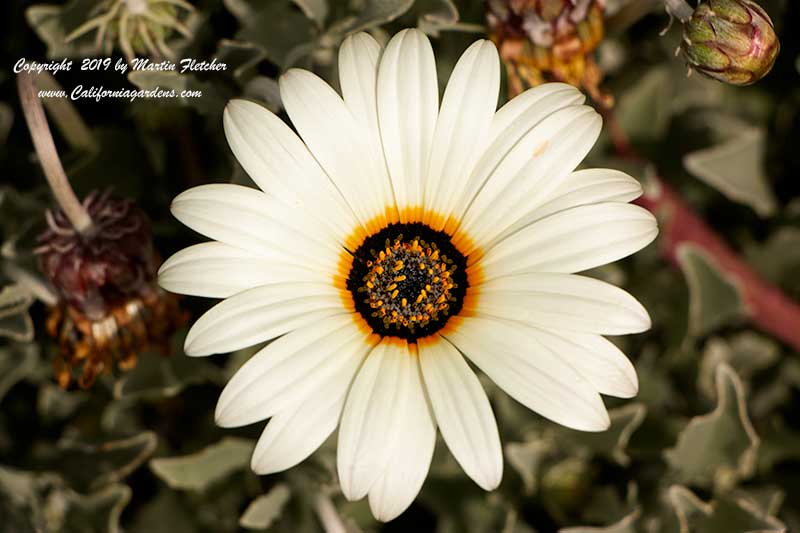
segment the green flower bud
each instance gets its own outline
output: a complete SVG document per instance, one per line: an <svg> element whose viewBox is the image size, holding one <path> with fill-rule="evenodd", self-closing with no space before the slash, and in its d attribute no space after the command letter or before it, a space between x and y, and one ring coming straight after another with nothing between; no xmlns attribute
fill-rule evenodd
<svg viewBox="0 0 800 533"><path fill-rule="evenodd" d="M736 85L750 85L764 77L774 65L780 46L772 21L765 11L756 2L749 0L706 0L698 6L684 27L682 50L689 65L700 72L725 83Z"/></svg>

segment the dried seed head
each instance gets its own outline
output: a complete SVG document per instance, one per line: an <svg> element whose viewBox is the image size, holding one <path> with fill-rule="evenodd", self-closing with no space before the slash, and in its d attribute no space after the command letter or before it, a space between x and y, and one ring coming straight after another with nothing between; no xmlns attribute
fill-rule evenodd
<svg viewBox="0 0 800 533"><path fill-rule="evenodd" d="M518 94L528 88L549 81L560 81L584 88L599 104L610 106L613 102L612 96L600 92L599 86L603 75L590 55L602 40L604 33L603 13L605 0L487 0L487 16L492 40L497 44L507 69L510 97Z"/></svg>
<svg viewBox="0 0 800 533"><path fill-rule="evenodd" d="M40 245L37 249L42 270L60 296L60 303L51 309L47 325L47 332L57 339L60 349L55 368L58 383L66 388L72 380L73 372L77 372L79 386L89 387L98 374L112 370L116 366L124 371L135 364L137 355L152 347L169 354L169 343L173 333L189 319L179 308L176 297L162 291L155 283L159 258L153 247L147 216L130 200L113 197L109 192L99 194L94 192L82 202L93 223L90 232L82 233L75 231L61 210L47 213L48 228L39 236Z"/></svg>

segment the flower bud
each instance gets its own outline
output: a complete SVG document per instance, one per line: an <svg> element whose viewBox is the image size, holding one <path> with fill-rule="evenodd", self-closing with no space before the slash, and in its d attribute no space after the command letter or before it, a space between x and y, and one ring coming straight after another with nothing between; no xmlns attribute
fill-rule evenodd
<svg viewBox="0 0 800 533"><path fill-rule="evenodd" d="M764 77L773 67L780 48L779 42L771 20L765 11L756 3L750 0L707 0L700 4L684 27L682 50L690 67L717 80L734 85L750 85Z"/></svg>

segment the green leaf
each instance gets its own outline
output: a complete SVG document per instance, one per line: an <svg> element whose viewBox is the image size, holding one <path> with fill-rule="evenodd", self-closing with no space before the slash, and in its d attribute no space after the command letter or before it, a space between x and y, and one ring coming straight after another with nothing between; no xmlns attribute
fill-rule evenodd
<svg viewBox="0 0 800 533"><path fill-rule="evenodd" d="M750 128L735 138L715 146L687 154L684 158L684 164L688 172L715 189L732 201L748 205L764 218L775 214L777 202L769 185L764 163L765 149L765 134L763 130Z"/></svg>
<svg viewBox="0 0 800 533"><path fill-rule="evenodd" d="M150 469L171 488L183 490L203 491L215 483L225 478L234 472L248 467L255 443L251 440L231 437L226 437L216 444L207 447L196 453L179 457L157 458L150 461Z"/></svg>
<svg viewBox="0 0 800 533"><path fill-rule="evenodd" d="M87 495L83 495L70 491L66 492L67 511L62 532L67 533L117 533L122 531L119 522L122 512L130 500L132 493L131 489L125 485L118 484L109 486L101 491Z"/></svg>
<svg viewBox="0 0 800 533"><path fill-rule="evenodd" d="M620 95L616 110L616 116L621 127L633 141L643 141L659 139L667 131L671 118L671 103L674 93L674 88L671 69L666 66L659 66L651 69Z"/></svg>
<svg viewBox="0 0 800 533"><path fill-rule="evenodd" d="M290 67L292 57L297 49L308 47L314 33L314 27L311 21L297 8L292 0L224 0L225 7L239 20L241 28L235 36L235 40L248 42L258 45L269 60L284 69Z"/></svg>
<svg viewBox="0 0 800 533"><path fill-rule="evenodd" d="M275 521L279 519L285 506L289 500L291 492L287 484L279 484L274 487L266 494L260 496L250 503L240 519L239 525L248 529L268 529Z"/></svg>
<svg viewBox="0 0 800 533"><path fill-rule="evenodd" d="M690 293L689 316L689 331L692 336L701 336L724 326L733 324L741 319L745 314L745 308L738 290L736 286L724 276L707 257L704 251L690 244L679 245L677 252L678 261L687 281Z"/></svg>
<svg viewBox="0 0 800 533"><path fill-rule="evenodd" d="M800 228L795 225L782 226L772 233L764 243L752 244L745 249L746 258L756 269L760 273L773 282L789 290L794 290L796 294L800 294L800 278L796 275L800 268Z"/></svg>
<svg viewBox="0 0 800 533"><path fill-rule="evenodd" d="M219 369L208 361L186 356L180 348L172 356L164 357L155 353L145 353L139 358L135 367L114 384L114 398L125 400L135 400L143 397L156 398L172 397L178 394L188 386L203 383L220 383L222 377ZM176 335L175 343L179 344L183 336Z"/></svg>
<svg viewBox="0 0 800 533"><path fill-rule="evenodd" d="M717 406L711 413L693 418L680 434L675 447L665 452L665 458L675 472L676 477L682 482L710 488L727 489L751 475L755 468L759 439L749 419L743 386L737 375L728 365L723 363L716 368Z"/></svg>
<svg viewBox="0 0 800 533"><path fill-rule="evenodd" d="M758 467L760 472L767 472L783 461L796 461L800 460L800 432L794 430L790 428L778 417L773 417L764 432L762 439L762 443L758 458Z"/></svg>
<svg viewBox="0 0 800 533"><path fill-rule="evenodd" d="M640 403L632 403L609 411L611 425L606 431L593 433L589 432L577 432L571 431L562 433L563 436L575 442L580 446L588 448L594 454L606 457L626 467L630 462L626 449L631 436L641 425L646 415L646 406Z"/></svg>
<svg viewBox="0 0 800 533"><path fill-rule="evenodd" d="M64 440L58 443L58 452L50 459L53 469L59 471L72 487L83 492L96 490L108 485L121 481L135 470L151 456L156 448L158 440L156 434L148 431L125 439L114 440L96 444L83 442Z"/></svg>
<svg viewBox="0 0 800 533"><path fill-rule="evenodd" d="M292 0L303 12L308 18L314 21L317 26L322 27L329 12L328 0Z"/></svg>
<svg viewBox="0 0 800 533"><path fill-rule="evenodd" d="M47 46L47 57L51 59L67 57L91 57L96 54L93 39L83 38L67 42L66 37L83 23L90 18L89 12L95 5L94 0L73 0L62 6L44 4L34 5L25 10L25 18L30 26L38 36Z"/></svg>
<svg viewBox="0 0 800 533"><path fill-rule="evenodd" d="M573 527L560 529L558 533L637 533L639 529L638 523L641 516L641 509L636 509L619 521L606 527Z"/></svg>
<svg viewBox="0 0 800 533"><path fill-rule="evenodd" d="M0 289L0 337L7 337L13 340L28 342L32 340L34 335L33 323L28 313L28 309L34 301L34 296L22 286L17 284L11 284Z"/></svg>
<svg viewBox="0 0 800 533"><path fill-rule="evenodd" d="M121 529L119 523L120 515L131 498L131 488L120 484L111 485L100 491L84 495L67 488L59 477L52 474L39 474L0 467L0 533L38 533L42 532L77 533L119 533Z"/></svg>
<svg viewBox="0 0 800 533"><path fill-rule="evenodd" d="M16 343L0 347L0 401L15 384L33 374L36 369L39 359L39 349L37 345L31 344L22 344Z"/></svg>
<svg viewBox="0 0 800 533"><path fill-rule="evenodd" d="M366 0L365 6L353 22L347 31L350 33L361 31L390 22L408 11L413 4L415 0Z"/></svg>
<svg viewBox="0 0 800 533"><path fill-rule="evenodd" d="M65 391L58 386L52 383L44 383L39 387L37 399L37 411L42 420L47 423L51 423L68 419L74 415L78 408L86 403L89 399L90 395L84 391Z"/></svg>
<svg viewBox="0 0 800 533"><path fill-rule="evenodd" d="M257 65L266 58L266 53L263 48L253 43L226 39L219 40L215 56L218 60L225 63L235 79L241 82L245 82L257 74Z"/></svg>
<svg viewBox="0 0 800 533"><path fill-rule="evenodd" d="M733 336L728 340L721 338L711 338L706 344L700 364L698 375L698 388L708 397L714 397L714 371L720 363L727 363L739 376L746 385L755 373L771 366L777 362L780 356L780 349L777 343L766 337L752 332L743 332Z"/></svg>
<svg viewBox="0 0 800 533"><path fill-rule="evenodd" d="M724 532L781 533L786 531L785 525L775 518L766 515L745 497L725 497L706 504L688 489L682 486L674 485L668 489L668 500L677 520L680 533L715 533Z"/></svg>
<svg viewBox="0 0 800 533"><path fill-rule="evenodd" d="M513 442L507 443L504 447L505 455L509 464L520 476L523 482L527 494L531 495L536 492L542 464L544 460L554 454L554 444L552 441L540 438L536 438L525 442Z"/></svg>

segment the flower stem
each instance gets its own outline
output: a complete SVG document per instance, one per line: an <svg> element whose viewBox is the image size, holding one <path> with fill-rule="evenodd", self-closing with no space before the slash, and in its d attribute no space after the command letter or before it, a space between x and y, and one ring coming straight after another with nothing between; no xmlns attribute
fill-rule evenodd
<svg viewBox="0 0 800 533"><path fill-rule="evenodd" d="M694 11L694 9L684 0L664 0L668 13L677 18L684 23L690 19Z"/></svg>
<svg viewBox="0 0 800 533"><path fill-rule="evenodd" d="M644 195L634 202L654 213L659 218L660 234L659 242L662 255L672 265L679 268L678 251L681 246L688 244L700 248L713 263L737 288L747 310L747 317L754 326L780 340L795 350L800 350L800 304L789 297L778 287L767 281L758 273L662 178L656 176L653 186L645 187ZM612 113L608 111L605 116L614 146L619 156L638 162L642 161Z"/></svg>
<svg viewBox="0 0 800 533"><path fill-rule="evenodd" d="M325 532L326 533L346 533L346 529L331 500L327 495L320 494L316 496L315 508L316 512Z"/></svg>
<svg viewBox="0 0 800 533"><path fill-rule="evenodd" d="M86 233L92 226L92 221L88 213L76 196L71 186L60 161L41 101L38 96L36 85L32 74L25 72L17 75L18 90L24 114L38 157L46 178L57 201L77 232Z"/></svg>

